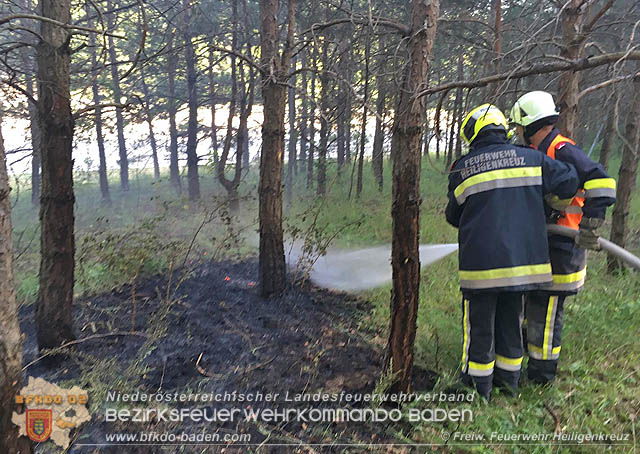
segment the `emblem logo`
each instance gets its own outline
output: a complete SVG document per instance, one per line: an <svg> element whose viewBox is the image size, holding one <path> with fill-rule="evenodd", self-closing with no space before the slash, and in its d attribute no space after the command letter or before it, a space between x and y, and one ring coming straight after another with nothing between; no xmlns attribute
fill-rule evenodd
<svg viewBox="0 0 640 454"><path fill-rule="evenodd" d="M50 438L52 431L52 427L53 413L51 409L26 409L26 428L28 437L35 442L44 442Z"/></svg>

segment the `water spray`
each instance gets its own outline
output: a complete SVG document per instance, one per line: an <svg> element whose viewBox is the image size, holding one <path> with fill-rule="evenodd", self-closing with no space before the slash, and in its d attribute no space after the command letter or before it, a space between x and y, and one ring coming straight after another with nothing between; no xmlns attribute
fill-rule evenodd
<svg viewBox="0 0 640 454"><path fill-rule="evenodd" d="M358 292L383 286L392 282L391 249L389 245L375 247L351 251L337 250L330 250L313 264L309 274L310 280L315 284L321 287L348 292ZM458 244L447 244L425 245L419 246L421 269L431 265L445 258L458 250ZM617 245L603 238L599 238L599 243L602 250L611 254L618 258L634 269L640 271L640 258ZM570 228L556 225L547 225L548 233L574 238L578 235L578 231ZM290 250L287 260L291 267L295 266L302 254L302 248L294 245Z"/></svg>

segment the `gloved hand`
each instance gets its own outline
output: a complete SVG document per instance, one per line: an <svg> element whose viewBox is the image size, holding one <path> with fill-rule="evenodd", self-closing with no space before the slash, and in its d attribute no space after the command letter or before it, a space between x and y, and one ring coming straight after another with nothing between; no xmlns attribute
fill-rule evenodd
<svg viewBox="0 0 640 454"><path fill-rule="evenodd" d="M575 240L576 245L581 248L596 250L600 250L600 246L598 240L599 236L596 230L604 224L604 219L594 218L583 218L579 227L580 227L578 235Z"/></svg>
<svg viewBox="0 0 640 454"><path fill-rule="evenodd" d="M573 197L565 199L560 199L557 195L549 193L544 196L545 201L549 207L550 207L554 210L562 212L570 206L573 199Z"/></svg>
<svg viewBox="0 0 640 454"><path fill-rule="evenodd" d="M559 219L563 218L565 216L563 212L552 209L550 209L550 212L547 217L547 223L550 224L555 224L557 223Z"/></svg>

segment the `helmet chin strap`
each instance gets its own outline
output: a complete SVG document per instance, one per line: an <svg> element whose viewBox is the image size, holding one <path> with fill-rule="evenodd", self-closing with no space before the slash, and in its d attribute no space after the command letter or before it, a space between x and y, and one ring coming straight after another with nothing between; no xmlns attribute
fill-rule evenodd
<svg viewBox="0 0 640 454"><path fill-rule="evenodd" d="M529 124L529 126L523 127L523 135L525 143L528 147L532 145L531 138L540 128L538 128L534 131L532 133L531 129L532 129Z"/></svg>
<svg viewBox="0 0 640 454"><path fill-rule="evenodd" d="M530 128L527 126L523 126L523 134L524 140L526 145L531 145L530 139L533 134L530 134Z"/></svg>
<svg viewBox="0 0 640 454"><path fill-rule="evenodd" d="M527 145L531 145L530 138L543 128L549 125L555 125L558 118L557 116L550 116L536 121L530 124L523 128L523 134Z"/></svg>

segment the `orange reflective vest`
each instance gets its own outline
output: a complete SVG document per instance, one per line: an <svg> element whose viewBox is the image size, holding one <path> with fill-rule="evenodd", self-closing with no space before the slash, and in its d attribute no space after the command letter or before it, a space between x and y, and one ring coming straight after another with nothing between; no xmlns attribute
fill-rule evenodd
<svg viewBox="0 0 640 454"><path fill-rule="evenodd" d="M580 196L580 194L584 194L584 189L580 189L577 194L572 200L568 208L563 212L563 216L558 219L557 224L571 228L575 230L579 230L579 225L583 217L582 208L584 206L585 198ZM555 160L556 156L556 151L562 144L567 143L574 145L577 143L568 138L558 134L551 143L548 148L546 154L551 158Z"/></svg>

